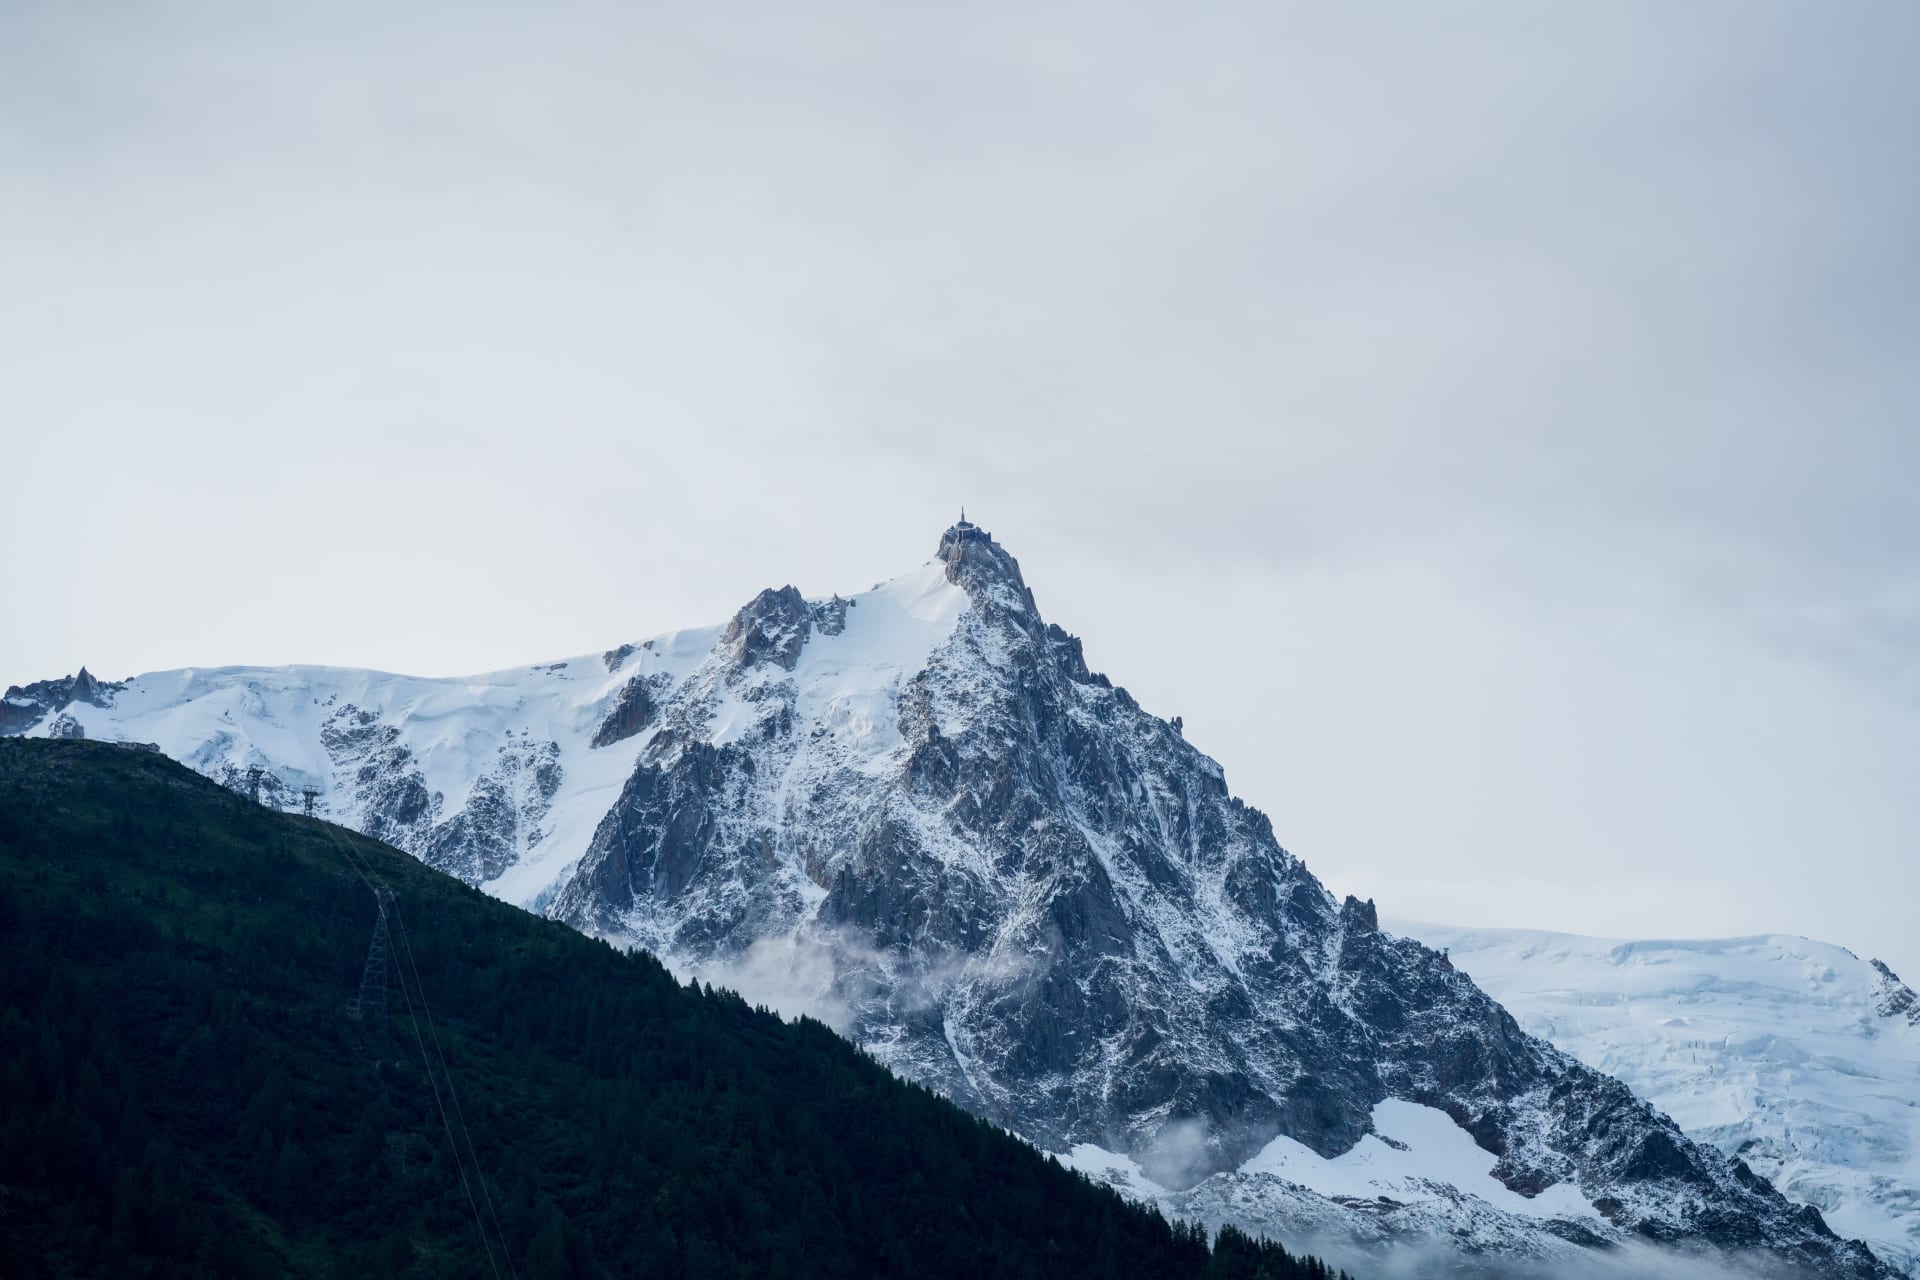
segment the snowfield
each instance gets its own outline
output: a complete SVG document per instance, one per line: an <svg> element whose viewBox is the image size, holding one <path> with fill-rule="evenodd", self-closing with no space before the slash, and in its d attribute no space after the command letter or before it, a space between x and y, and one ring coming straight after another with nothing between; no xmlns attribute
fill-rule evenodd
<svg viewBox="0 0 1920 1280"><path fill-rule="evenodd" d="M941 535L935 560L857 596L807 600L791 587L761 591L722 626L678 632L580 657L449 680L317 667L184 669L104 684L83 672L7 691L0 731L144 743L282 810L303 804L503 898L780 1009L817 1015L893 1069L1174 1214L1308 1243L1372 1273L1416 1258L1418 1274L1586 1275L1600 1258L1765 1255L1761 1273L1886 1280L1886 1265L1723 1153L1737 1150L1848 1231L1906 1247L1876 1208L1912 1194L1912 1026L1896 993L1831 956L1807 958L1775 1000L1763 993L1791 967L1757 963L1710 979L1758 994L1742 1006L1687 1007L1683 965L1626 967L1636 998L1666 1005L1643 1027L1619 981L1592 996L1598 959L1536 982L1535 960L1452 940L1458 961L1381 928L1374 903L1336 897L1276 837L1269 818L1232 795L1220 765L1086 662L1080 640L1043 618L1014 558L984 530L962 521ZM1715 1146L1703 1145L1598 1068L1627 1074ZM1733 1049L1766 1066L1741 1092ZM1523 1029L1473 978L1516 1001ZM1810 1033L1808 991L1831 996ZM1905 1048L1863 1055L1865 1033ZM1614 1021L1636 1034L1601 1044Z"/></svg>
<svg viewBox="0 0 1920 1280"><path fill-rule="evenodd" d="M1622 941L1534 931L1470 929L1402 922L1390 927L1440 949L1515 1015L1523 1028L1630 1085L1694 1136L1740 1156L1794 1200L1817 1207L1837 1233L1864 1240L1893 1264L1920 1275L1920 1027L1899 997L1900 984L1845 948L1793 936L1773 935L1706 941Z"/></svg>
<svg viewBox="0 0 1920 1280"><path fill-rule="evenodd" d="M362 770L388 771L403 761L420 777L427 816L443 820L466 811L478 788L504 775L513 816L503 865L493 877L462 876L497 896L526 907L576 859L633 767L634 751L591 751L587 743L618 680L595 655L467 677L421 678L374 671L310 666L193 668L134 676L106 707L75 702L62 711L90 738L155 744L166 754L232 786L255 766L267 771L269 794L283 808L296 808L301 788L317 789L316 814L376 834L432 861L423 842L433 824L412 824L423 831L386 832L374 814L384 792L364 785ZM559 771L559 785L542 801L518 764L517 744L551 744ZM363 751L352 730L372 726L384 731L375 751ZM667 663L681 649L679 636L656 644ZM28 732L41 737L52 727L48 721Z"/></svg>
<svg viewBox="0 0 1920 1280"><path fill-rule="evenodd" d="M1327 1158L1289 1137L1277 1137L1233 1173L1245 1178L1269 1175L1331 1199L1377 1200L1385 1196L1404 1206L1454 1201L1462 1192L1502 1212L1549 1220L1589 1218L1596 1233L1605 1231L1605 1223L1593 1205L1571 1183L1558 1183L1532 1199L1518 1194L1493 1176L1497 1157L1481 1148L1441 1110L1398 1099L1387 1099L1372 1108L1373 1130L1347 1151ZM1134 1159L1089 1144L1076 1144L1060 1162L1144 1199L1166 1201L1174 1193L1152 1180Z"/></svg>

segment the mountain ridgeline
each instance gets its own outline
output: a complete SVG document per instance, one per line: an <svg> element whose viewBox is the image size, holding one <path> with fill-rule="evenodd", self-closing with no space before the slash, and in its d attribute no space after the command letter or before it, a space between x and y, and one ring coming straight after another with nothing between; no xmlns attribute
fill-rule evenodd
<svg viewBox="0 0 1920 1280"><path fill-rule="evenodd" d="M1221 767L1087 663L1079 640L1044 620L1012 554L964 520L944 533L932 562L855 597L809 601L791 587L761 592L723 626L621 645L601 655L446 682L302 667L158 673L78 695L51 682L8 693L20 731L145 741L231 785L259 767L268 800L314 787L326 814L594 936L652 950L677 968L819 1016L886 1065L1027 1138L1186 1216L1373 1251L1409 1240L1479 1262L1502 1258L1559 1275L1599 1253L1649 1241L1856 1280L1887 1276L1884 1264L1731 1157L1693 1141L1624 1086L1531 1036L1438 952L1380 929L1372 903L1336 899L1276 838L1267 818L1229 793ZM1361 1148L1405 1151L1380 1118L1444 1116L1491 1172L1417 1165L1393 1194L1352 1194L1339 1164Z"/></svg>
<svg viewBox="0 0 1920 1280"><path fill-rule="evenodd" d="M649 956L623 953L497 902L368 839L249 804L158 755L81 742L0 742L0 1238L0 1275L45 1276L849 1277L895 1276L1329 1280L1323 1265L1233 1232L1218 1241L1123 1200L920 1087L900 1081L816 1021L785 1022L728 994L683 986ZM375 885L391 887L386 1016L361 982L379 911Z"/></svg>
<svg viewBox="0 0 1920 1280"><path fill-rule="evenodd" d="M1817 1205L1835 1231L1865 1241L1881 1258L1910 1275L1920 1275L1920 1005L1920 999L1887 965L1840 947L1794 936L1764 935L1712 940L1611 940L1535 931L1472 929L1410 924L1401 930L1449 953L1451 960L1501 1001L1526 1028L1588 1063L1617 1075L1696 1137L1740 1158L1797 1198Z"/></svg>

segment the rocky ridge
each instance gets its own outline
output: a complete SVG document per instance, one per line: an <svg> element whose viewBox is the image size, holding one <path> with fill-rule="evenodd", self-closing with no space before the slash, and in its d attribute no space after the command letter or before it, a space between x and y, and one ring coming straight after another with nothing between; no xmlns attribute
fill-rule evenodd
<svg viewBox="0 0 1920 1280"><path fill-rule="evenodd" d="M1837 1232L1865 1241L1882 1259L1907 1274L1920 1274L1920 1030L1909 991L1880 962L1862 959L1843 947L1788 935L1686 940L1616 940L1525 930L1464 929L1409 923L1400 929L1450 953L1452 961L1514 1014L1523 1028L1624 1083L1680 1124L1689 1135L1745 1162L1796 1203L1816 1207Z"/></svg>
<svg viewBox="0 0 1920 1280"><path fill-rule="evenodd" d="M1876 1011L1885 1017L1903 1019L1913 1025L1920 1025L1920 999L1884 962L1873 958L1870 963L1877 976L1874 992Z"/></svg>
<svg viewBox="0 0 1920 1280"><path fill-rule="evenodd" d="M1438 952L1381 930L1373 904L1334 898L1275 837L1267 818L1229 793L1220 767L1086 663L1079 640L1043 619L1012 555L965 521L946 531L930 564L858 597L810 603L791 587L762 592L725 625L496 678L428 683L366 674L323 698L318 677L202 679L194 700L221 709L172 735L151 731L174 684L143 676L149 707L120 725L210 772L256 754L289 786L317 779L333 812L499 893L608 939L652 948L680 967L824 1016L879 1058L1052 1151L1109 1154L1173 1207L1206 1218L1363 1244L1439 1238L1480 1257L1560 1263L1639 1240L1753 1253L1775 1265L1855 1278L1890 1274L1864 1247L1833 1236L1816 1211L1790 1204L1739 1160L1693 1142L1623 1085L1532 1037ZM1323 1194L1319 1169L1387 1137L1378 1120L1390 1103L1446 1117L1491 1163L1467 1189L1428 1178L1405 1200ZM294 750L259 726L307 697ZM113 731L110 713L84 719L86 732Z"/></svg>

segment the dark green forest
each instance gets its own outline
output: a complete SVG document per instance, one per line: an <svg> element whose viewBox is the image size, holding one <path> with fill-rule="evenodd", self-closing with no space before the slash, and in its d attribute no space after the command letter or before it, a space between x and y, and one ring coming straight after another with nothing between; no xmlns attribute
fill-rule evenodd
<svg viewBox="0 0 1920 1280"><path fill-rule="evenodd" d="M90 742L0 740L0 1276L687 1277L999 1277L1275 1280L1332 1275L1322 1264L1228 1230L1217 1239L1127 1202L920 1087L899 1080L816 1021L784 1021L727 993L681 985L650 955L622 952L490 899L392 849L330 825L261 808L155 754ZM391 887L386 1017L353 1008L378 916L375 885Z"/></svg>

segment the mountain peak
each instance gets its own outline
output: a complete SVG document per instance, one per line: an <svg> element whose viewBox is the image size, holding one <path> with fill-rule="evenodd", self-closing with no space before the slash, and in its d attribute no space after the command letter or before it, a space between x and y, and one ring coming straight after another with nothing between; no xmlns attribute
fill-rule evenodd
<svg viewBox="0 0 1920 1280"><path fill-rule="evenodd" d="M1911 988L1904 984L1896 973L1881 960L1874 958L1869 961L1878 976L1874 992L1876 1010L1884 1017L1904 1017L1920 1026L1920 999Z"/></svg>
<svg viewBox="0 0 1920 1280"><path fill-rule="evenodd" d="M101 681L83 665L76 674L29 684L25 686L10 685L0 697L0 734L23 733L48 716L59 713L76 702L104 708L124 686L124 682Z"/></svg>
<svg viewBox="0 0 1920 1280"><path fill-rule="evenodd" d="M800 651L810 635L812 627L811 610L797 589L790 585L781 588L764 590L738 611L723 633L722 642L730 648L736 663L747 667L769 660L791 672L797 664Z"/></svg>
<svg viewBox="0 0 1920 1280"><path fill-rule="evenodd" d="M968 521L963 512L959 520L942 534L935 557L944 564L948 581L963 588L978 606L996 605L1010 612L1038 617L1037 607L1021 573L1017 560L983 528Z"/></svg>
<svg viewBox="0 0 1920 1280"><path fill-rule="evenodd" d="M253 768L267 768L266 801L318 787L329 818L380 836L495 893L618 944L653 948L682 970L827 1021L879 1059L1050 1151L1141 1171L1134 1187L1182 1218L1369 1242L1403 1238L1531 1260L1555 1274L1585 1269L1585 1250L1640 1239L1768 1251L1840 1280L1890 1280L1891 1272L1725 1154L1696 1145L1623 1085L1534 1038L1440 954L1379 929L1372 903L1337 899L1277 840L1266 818L1230 794L1219 767L1086 664L1078 640L1042 621L1015 558L964 516L941 536L936 557L850 600L809 601L791 586L760 592L726 626L676 632L627 651L452 682L306 668L151 673L84 716L87 735L147 741L251 794ZM41 736L50 700L24 690L0 705Z"/></svg>

